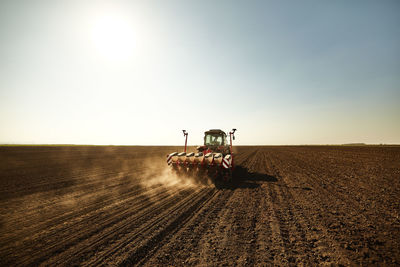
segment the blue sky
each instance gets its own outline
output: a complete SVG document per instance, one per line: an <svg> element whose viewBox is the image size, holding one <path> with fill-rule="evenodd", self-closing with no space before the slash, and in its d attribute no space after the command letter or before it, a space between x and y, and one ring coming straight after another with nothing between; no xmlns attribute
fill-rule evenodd
<svg viewBox="0 0 400 267"><path fill-rule="evenodd" d="M189 144L201 144L203 131L211 128L237 129L237 144L335 144L356 142L375 143L400 143L400 4L396 1L133 1L66 1L0 1L0 143L42 143L166 145L183 143L182 129L189 130Z"/></svg>

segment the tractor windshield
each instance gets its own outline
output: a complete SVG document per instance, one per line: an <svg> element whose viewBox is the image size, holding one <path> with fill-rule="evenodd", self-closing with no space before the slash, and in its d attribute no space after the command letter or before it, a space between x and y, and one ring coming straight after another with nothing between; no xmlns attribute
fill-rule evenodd
<svg viewBox="0 0 400 267"><path fill-rule="evenodd" d="M224 145L223 144L223 137L221 135L215 134L207 134L205 137L205 145L218 146Z"/></svg>

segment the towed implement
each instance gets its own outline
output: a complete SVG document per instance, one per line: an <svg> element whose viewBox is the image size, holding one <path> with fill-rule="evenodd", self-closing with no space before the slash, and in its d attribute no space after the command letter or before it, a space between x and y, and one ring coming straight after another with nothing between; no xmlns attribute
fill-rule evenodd
<svg viewBox="0 0 400 267"><path fill-rule="evenodd" d="M185 138L185 143L184 152L174 152L168 155L167 156L167 163L176 173L192 176L199 176L206 175L216 180L229 181L232 179L232 172L234 168L234 157L232 151L232 140L236 140L234 135L236 128L229 132L229 144L227 141L227 134L223 131L219 129L213 129L205 132L204 141L204 145L197 147L195 152L187 152L187 140L188 134L186 130L182 130Z"/></svg>

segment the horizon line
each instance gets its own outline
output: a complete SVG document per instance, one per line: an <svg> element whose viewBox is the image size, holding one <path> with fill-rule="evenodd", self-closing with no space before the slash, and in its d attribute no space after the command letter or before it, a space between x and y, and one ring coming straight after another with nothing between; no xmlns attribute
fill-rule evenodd
<svg viewBox="0 0 400 267"><path fill-rule="evenodd" d="M138 144L79 144L57 143L41 143L37 144L33 143L2 143L0 146L130 146L134 147L145 146L151 147L152 146L166 146L164 147L173 146L183 146L182 144L176 145L177 144L165 145L157 144L153 145L145 144L142 145ZM332 144L326 143L328 144L250 144L232 145L235 146L400 146L400 143L342 143ZM194 147L198 145L188 145L188 147Z"/></svg>

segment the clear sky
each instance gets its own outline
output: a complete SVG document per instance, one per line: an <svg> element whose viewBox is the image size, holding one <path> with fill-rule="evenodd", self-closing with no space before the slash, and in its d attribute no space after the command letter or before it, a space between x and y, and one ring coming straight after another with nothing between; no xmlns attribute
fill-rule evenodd
<svg viewBox="0 0 400 267"><path fill-rule="evenodd" d="M1 0L0 6L0 143L29 143L167 145L183 143L182 128L189 131L189 145L201 144L204 131L211 128L231 129L237 127L237 144L334 144L358 142L373 143L400 143L400 1L394 1L203 1L170 0L150 1L106 1L62 0L35 1Z"/></svg>

